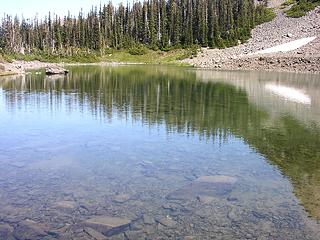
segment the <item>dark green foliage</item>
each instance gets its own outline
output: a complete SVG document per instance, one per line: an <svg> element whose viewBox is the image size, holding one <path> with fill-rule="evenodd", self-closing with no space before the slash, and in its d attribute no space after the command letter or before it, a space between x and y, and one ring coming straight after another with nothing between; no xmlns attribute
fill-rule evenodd
<svg viewBox="0 0 320 240"><path fill-rule="evenodd" d="M293 5L286 13L288 17L298 18L299 17L305 16L307 12L313 10L316 6L320 5L320 0L300 0L293 4Z"/></svg>
<svg viewBox="0 0 320 240"><path fill-rule="evenodd" d="M281 4L281 7L282 9L287 7L296 3L296 0L286 0L285 2Z"/></svg>
<svg viewBox="0 0 320 240"><path fill-rule="evenodd" d="M148 50L147 49L146 47L141 44L137 44L137 45L130 48L129 48L128 52L132 55L142 55L146 54Z"/></svg>
<svg viewBox="0 0 320 240"><path fill-rule="evenodd" d="M272 8L269 8L257 7L257 10L261 13L257 15L255 19L255 24L258 25L262 23L271 21L272 19L276 17L276 13L274 12Z"/></svg>
<svg viewBox="0 0 320 240"><path fill-rule="evenodd" d="M86 16L82 11L76 17L69 14L63 18L50 14L46 18L41 20L36 17L32 20L18 19L17 17L5 16L2 20L0 28L0 48L7 53L18 53L32 55L52 56L56 58L63 56L80 56L96 54L102 56L107 54L108 49L127 49L130 54L137 55L145 54L147 47L154 50L162 49L166 50L174 48L189 47L194 45L224 48L238 44L239 40L243 42L250 37L251 29L257 24L271 20L274 16L272 10L266 8L266 4L255 5L253 0L150 0L142 2L134 2L132 6L120 4L118 7L114 7L111 2L98 8L94 7Z"/></svg>

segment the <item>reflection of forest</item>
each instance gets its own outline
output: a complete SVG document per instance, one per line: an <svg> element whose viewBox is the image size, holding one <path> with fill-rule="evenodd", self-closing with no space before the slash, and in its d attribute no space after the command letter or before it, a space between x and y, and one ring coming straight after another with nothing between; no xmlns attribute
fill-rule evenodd
<svg viewBox="0 0 320 240"><path fill-rule="evenodd" d="M66 102L71 110L73 106L88 106L94 115L110 118L115 114L125 117L130 117L137 121L143 121L149 125L158 124L165 124L169 131L197 133L205 137L210 138L218 136L222 138L228 134L232 134L241 137L251 146L280 168L285 175L291 179L297 196L313 216L320 218L320 128L314 124L300 120L297 116L301 113L309 113L312 121L317 114L312 107L299 106L298 110L292 114L292 105L281 104L281 99L273 99L272 109L268 108L268 103L260 83L268 80L269 76L241 73L238 80L241 84L234 84L236 76L228 76L227 72L212 76L211 80L207 82L199 81L199 73L193 70L182 70L178 68L138 67L127 67L104 68L96 67L74 68L66 79L45 79L39 75L28 75L24 78L19 77L14 81L8 78L0 81L0 86L5 92L4 97L6 105L11 109L34 100L34 104L47 100L47 105L62 104L65 96L72 96L72 101ZM313 87L307 90L312 97L312 104L317 103L314 98L313 92L320 88L315 87L318 83L311 81ZM289 114L280 114L287 105ZM293 79L293 85L300 82ZM209 78L208 71L204 77ZM276 80L282 82L281 77Z"/></svg>

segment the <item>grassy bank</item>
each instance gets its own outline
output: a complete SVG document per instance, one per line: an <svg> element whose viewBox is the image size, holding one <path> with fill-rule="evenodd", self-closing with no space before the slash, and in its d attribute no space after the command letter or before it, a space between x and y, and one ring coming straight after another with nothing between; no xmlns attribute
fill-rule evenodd
<svg viewBox="0 0 320 240"><path fill-rule="evenodd" d="M69 55L59 54L61 55L51 55L41 52L34 54L12 54L2 53L2 57L0 54L0 60L8 62L15 60L34 61L36 60L44 62L59 63L63 62L66 63L87 63L110 62L139 63L152 64L181 64L177 61L187 58L191 57L196 56L197 52L197 47L182 49L175 49L167 51L163 51L159 50L156 51L145 48L142 49L138 48L137 49L119 50L111 49L101 54L100 52L90 52L90 53L80 50Z"/></svg>

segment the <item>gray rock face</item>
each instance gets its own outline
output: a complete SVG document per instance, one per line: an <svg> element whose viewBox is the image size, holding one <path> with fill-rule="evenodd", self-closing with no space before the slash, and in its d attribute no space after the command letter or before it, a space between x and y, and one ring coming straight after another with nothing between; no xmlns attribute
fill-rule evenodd
<svg viewBox="0 0 320 240"><path fill-rule="evenodd" d="M115 234L117 234L126 230L129 226L131 222L129 219L123 218L114 217L106 216L99 216L86 220L84 223L85 226L92 228L101 233L107 236L111 236Z"/></svg>

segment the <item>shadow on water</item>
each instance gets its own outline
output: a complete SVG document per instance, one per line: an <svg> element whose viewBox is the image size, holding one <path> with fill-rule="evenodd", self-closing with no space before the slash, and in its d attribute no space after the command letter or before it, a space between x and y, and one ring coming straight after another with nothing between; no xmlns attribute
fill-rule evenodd
<svg viewBox="0 0 320 240"><path fill-rule="evenodd" d="M36 106L36 109L46 109L53 112L57 109L63 109L68 112L77 111L86 113L90 112L95 119L108 123L118 119L153 128L164 126L168 135L181 134L191 136L197 136L204 141L222 144L229 141L231 136L241 139L250 146L253 150L262 155L273 165L277 167L292 183L294 193L312 217L320 219L320 100L320 87L315 75L306 75L267 73L237 72L215 72L190 69L180 69L168 67L147 67L143 66L106 68L93 66L89 67L72 67L69 76L65 77L45 78L41 75L30 74L23 77L0 78L0 87L5 108L7 112L12 113L19 111L27 106ZM303 102L298 99L282 95L280 91L270 91L266 86L272 84L276 86L283 86L300 91L311 99ZM173 199L187 199L194 193L182 187L183 195L178 191L171 194ZM170 225L170 222L164 223L158 220L163 225Z"/></svg>

